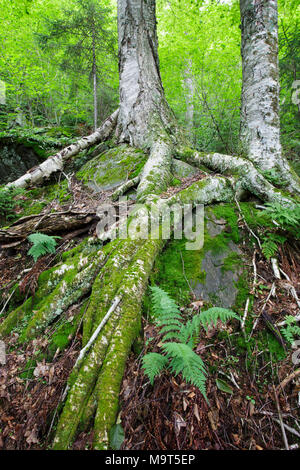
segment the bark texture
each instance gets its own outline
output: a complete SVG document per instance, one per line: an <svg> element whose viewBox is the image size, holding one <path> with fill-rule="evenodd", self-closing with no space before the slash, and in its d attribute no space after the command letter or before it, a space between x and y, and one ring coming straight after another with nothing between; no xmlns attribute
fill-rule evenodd
<svg viewBox="0 0 300 470"><path fill-rule="evenodd" d="M156 25L155 1L141 0L118 0L118 9L119 70L120 84L120 111L118 119L117 134L120 142L126 142L133 146L150 148L159 133L165 133L167 138L167 131L175 137L175 121L174 116L165 98L159 68L159 61L157 49L158 45Z"/></svg>
<svg viewBox="0 0 300 470"><path fill-rule="evenodd" d="M283 178L289 185L291 189L299 192L299 180L296 175L292 175L288 163L282 155L280 140L279 97L278 33L278 23L277 0L240 0L241 21L242 29L242 43L241 47L243 70L242 104L241 115L241 138L248 158L263 171L276 169Z"/></svg>

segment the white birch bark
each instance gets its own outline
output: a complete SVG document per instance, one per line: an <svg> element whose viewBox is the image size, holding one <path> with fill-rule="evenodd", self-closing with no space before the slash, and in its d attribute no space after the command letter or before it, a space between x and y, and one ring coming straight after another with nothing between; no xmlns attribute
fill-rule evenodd
<svg viewBox="0 0 300 470"><path fill-rule="evenodd" d="M186 67L184 71L184 81L185 93L186 109L185 118L188 135L192 144L193 140L194 131L193 133L194 123L194 105L195 85L192 74L192 62L190 58L187 62Z"/></svg>
<svg viewBox="0 0 300 470"><path fill-rule="evenodd" d="M276 168L284 180L288 183L291 190L299 191L299 181L296 175L292 174L287 161L282 155L280 140L279 99L279 76L278 53L278 23L277 0L240 0L241 21L242 29L242 43L241 50L242 54L243 72L242 106L241 113L241 139L248 157L259 168L264 171Z"/></svg>
<svg viewBox="0 0 300 470"><path fill-rule="evenodd" d="M118 0L118 23L119 57L120 99L120 110L117 128L117 134L120 142L127 142L131 145L142 148L150 148L158 135L171 127L175 122L174 116L166 101L160 75L158 52L158 44L156 27L155 0L148 1L142 0Z"/></svg>

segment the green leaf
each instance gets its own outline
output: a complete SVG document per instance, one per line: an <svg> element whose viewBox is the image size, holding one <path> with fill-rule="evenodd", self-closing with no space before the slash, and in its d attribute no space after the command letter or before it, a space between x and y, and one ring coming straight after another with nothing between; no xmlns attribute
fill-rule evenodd
<svg viewBox="0 0 300 470"><path fill-rule="evenodd" d="M221 379L216 378L216 384L219 390L223 391L224 392L229 394L233 394L233 390L232 387L229 386L228 383Z"/></svg>
<svg viewBox="0 0 300 470"><path fill-rule="evenodd" d="M117 423L111 428L110 433L110 447L114 450L120 450L125 438L125 434L123 428L121 424Z"/></svg>

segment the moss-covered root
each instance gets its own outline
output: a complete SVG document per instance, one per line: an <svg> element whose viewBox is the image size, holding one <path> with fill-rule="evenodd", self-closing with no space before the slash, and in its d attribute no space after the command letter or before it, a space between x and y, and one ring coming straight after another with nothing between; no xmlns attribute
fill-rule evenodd
<svg viewBox="0 0 300 470"><path fill-rule="evenodd" d="M115 330L102 367L97 388L98 393L97 402L97 409L94 427L94 440L93 447L97 450L109 449L109 433L111 428L115 423L118 410L119 396L121 383L125 368L127 358L134 340L138 334L140 329L141 309L141 304L153 263L163 244L163 240L148 240L138 251L131 265L124 276L122 285L117 294L122 297L120 312L121 317Z"/></svg>
<svg viewBox="0 0 300 470"><path fill-rule="evenodd" d="M111 254L104 267L97 277L93 285L89 307L86 313L83 324L83 336L82 343L84 347L99 324L109 308L125 274L126 270L142 241L134 240L118 240L116 244L117 249Z"/></svg>
<svg viewBox="0 0 300 470"><path fill-rule="evenodd" d="M172 146L170 142L158 139L153 145L150 152L150 155L143 169L140 182L137 191L137 196L139 201L144 201L149 194L159 194L168 188L172 179Z"/></svg>
<svg viewBox="0 0 300 470"><path fill-rule="evenodd" d="M73 371L69 380L70 391L59 421L53 445L54 450L69 449L75 437L79 425L90 420L95 410L95 391L97 391L98 412L96 416L97 420L97 429L101 435L103 427L98 416L104 405L106 417L104 435L113 423L114 424L118 400L119 389L125 366L126 359L132 343L140 327L140 310L142 298L155 257L162 245L162 241L157 240L144 243L135 242L138 247L130 264L125 268L123 276L114 279L115 288L110 290L110 298L113 293L121 297L121 301L106 324L82 363L79 372ZM111 403L106 407L106 400L103 406L100 397L109 393ZM129 247L133 248L132 241L126 241L120 252L124 254ZM102 285L101 292L111 283L111 279L107 278L106 286ZM103 317L106 312L98 302L98 307ZM102 304L107 304L106 300L102 298ZM106 438L104 448L108 446ZM97 321L101 322L101 318L97 317ZM108 386L111 391L106 391ZM96 289L92 295L96 295ZM108 378L109 373L113 376Z"/></svg>
<svg viewBox="0 0 300 470"><path fill-rule="evenodd" d="M218 153L208 154L201 153L185 148L177 149L177 157L190 164L200 167L204 165L216 171L218 171L224 174L233 174L239 176L237 184L241 189L248 191L252 193L263 200L271 202L278 202L287 206L291 206L295 203L281 191L275 188L255 167L250 161L244 158L224 155Z"/></svg>
<svg viewBox="0 0 300 470"><path fill-rule="evenodd" d="M108 321L89 352L84 359L78 372L75 368L69 379L69 385L70 389L68 396L58 423L57 429L53 444L53 449L58 450L67 450L73 441L87 403L94 388L104 359L107 349L109 343L119 317L119 312L117 308L112 317Z"/></svg>
<svg viewBox="0 0 300 470"><path fill-rule="evenodd" d="M20 341L25 341L32 338L41 333L48 324L54 319L63 313L70 306L91 290L95 278L101 267L105 262L105 253L97 247L90 247L86 241L73 250L63 255L63 262L58 266L52 268L46 271L41 274L38 283L38 289L33 297L26 300L23 304L12 311L0 325L0 336L3 337L9 334L14 328L18 326L20 331Z"/></svg>

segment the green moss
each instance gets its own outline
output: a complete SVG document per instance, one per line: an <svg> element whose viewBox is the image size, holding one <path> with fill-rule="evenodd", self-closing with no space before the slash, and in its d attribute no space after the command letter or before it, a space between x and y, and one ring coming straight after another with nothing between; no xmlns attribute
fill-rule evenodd
<svg viewBox="0 0 300 470"><path fill-rule="evenodd" d="M33 373L35 368L37 364L37 360L32 358L28 360L23 370L19 375L20 378L24 380L26 380L33 379L34 377Z"/></svg>
<svg viewBox="0 0 300 470"><path fill-rule="evenodd" d="M234 243L239 243L240 239L240 235L238 225L238 215L237 210L234 204L228 203L222 203L224 204L219 204L211 206L211 210L216 219L225 219L230 229L225 230L224 236L227 240L231 239Z"/></svg>
<svg viewBox="0 0 300 470"><path fill-rule="evenodd" d="M65 350L76 333L78 329L83 316L86 311L88 300L85 300L82 305L79 312L73 317L70 319L64 320L61 324L55 331L51 338L48 348L48 358L52 358L58 348L61 351Z"/></svg>
<svg viewBox="0 0 300 470"><path fill-rule="evenodd" d="M242 262L241 257L238 253L234 252L231 252L223 261L222 270L223 272L228 271L235 271L236 268L240 266L241 266Z"/></svg>
<svg viewBox="0 0 300 470"><path fill-rule="evenodd" d="M186 239L178 240L171 240L155 262L153 270L150 279L151 284L157 284L174 298L179 305L186 305L191 299L191 287L199 283L204 283L206 274L202 267L202 262L206 252L218 253L229 250L228 246L230 242L238 243L240 240L240 236L238 228L238 216L234 205L229 203L212 206L206 211L206 220L224 219L227 223L227 227L219 235L212 237L209 233L205 224L204 239L204 247L200 250L186 250ZM230 251L225 261L224 269L230 270L235 266L241 264L240 257L237 253ZM146 295L143 307L144 313L151 312L150 301ZM212 303L215 299L211 299Z"/></svg>
<svg viewBox="0 0 300 470"><path fill-rule="evenodd" d="M181 240L171 240L155 262L153 270L150 279L150 283L154 285L158 285L168 293L180 305L185 305L190 301L191 297L190 289L185 277L190 280L201 282L205 281L205 274L201 268L202 260L204 255L203 250L195 251L187 251L185 246L187 239ZM144 310L150 310L150 305L149 300L146 296L144 306Z"/></svg>
<svg viewBox="0 0 300 470"><path fill-rule="evenodd" d="M235 303L233 307L233 310L241 314L242 314L245 308L246 303L248 296L249 298L249 305L248 312L251 313L254 299L252 294L250 294L249 282L248 278L248 274L245 270L243 272L236 283L236 286L238 290Z"/></svg>
<svg viewBox="0 0 300 470"><path fill-rule="evenodd" d="M95 187L106 189L107 188L113 187L124 181L129 177L132 178L138 175L142 169L146 160L146 156L141 150L130 147L126 145L121 145L116 148L110 149L93 158L92 160L88 161L76 175L78 179L83 181L85 183L89 183L95 185Z"/></svg>

